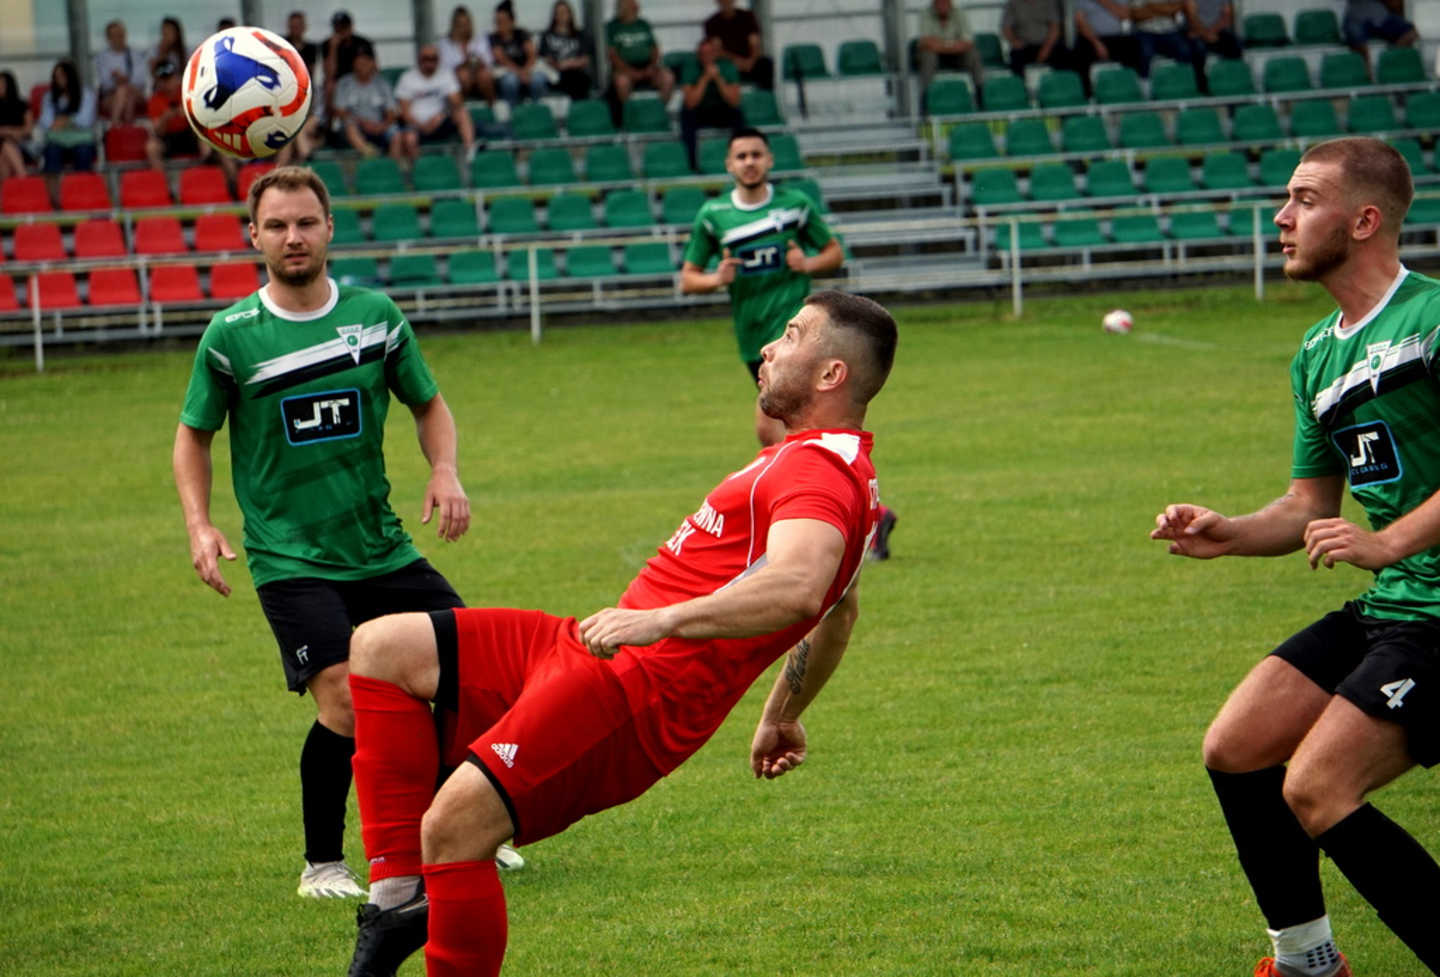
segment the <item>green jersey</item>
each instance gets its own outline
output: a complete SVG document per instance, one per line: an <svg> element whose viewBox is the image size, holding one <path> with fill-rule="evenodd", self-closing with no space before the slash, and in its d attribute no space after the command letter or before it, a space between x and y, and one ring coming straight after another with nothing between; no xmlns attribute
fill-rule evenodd
<svg viewBox="0 0 1440 977"><path fill-rule="evenodd" d="M1389 292L1362 322L1341 325L1338 310L1310 329L1290 368L1297 418L1291 476L1299 478L1345 475L1353 497L1363 506L1373 529L1378 530L1414 509L1440 489L1440 389L1434 372L1437 339L1440 335L1440 281L1402 269ZM1357 599L1366 614L1381 618L1409 620L1440 617L1440 549L1438 545L1377 571L1374 585Z"/></svg>
<svg viewBox="0 0 1440 977"><path fill-rule="evenodd" d="M810 276L789 270L786 258L788 243L793 240L811 252L820 250L832 240L831 231L816 211L811 198L799 190L769 186L766 200L752 207L739 204L733 193L710 199L699 209L683 259L703 269L726 250L742 262L729 288L734 325L742 361L759 361L762 347L782 334L788 321L810 292Z"/></svg>
<svg viewBox="0 0 1440 977"><path fill-rule="evenodd" d="M407 406L427 403L439 389L422 358L410 325L389 297L364 289L333 284L331 301L313 313L287 313L270 302L262 290L215 314L199 343L180 421L197 430L216 431L229 416L234 491L244 518L244 545L255 586L279 579L313 577L335 580L367 579L398 569L420 557L391 507L382 447L391 389Z"/></svg>
<svg viewBox="0 0 1440 977"><path fill-rule="evenodd" d="M605 36L607 45L615 49L621 60L633 67L642 67L650 63L656 44L653 30L645 19L637 19L628 23L616 19L605 23Z"/></svg>

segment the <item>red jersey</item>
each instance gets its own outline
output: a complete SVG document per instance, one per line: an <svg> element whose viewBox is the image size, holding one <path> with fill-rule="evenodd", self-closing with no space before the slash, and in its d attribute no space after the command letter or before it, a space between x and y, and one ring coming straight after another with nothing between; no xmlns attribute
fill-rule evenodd
<svg viewBox="0 0 1440 977"><path fill-rule="evenodd" d="M839 601L859 573L880 511L878 485L870 456L872 437L867 431L804 431L762 450L754 462L724 479L680 526L628 587L618 605L623 608L654 608L713 593L765 566L768 530L774 523L789 519L817 519L833 525L845 536L845 552L819 614L770 635L703 641L670 638L648 647L623 647L611 663L635 714L657 713L660 722L638 724L642 743L653 761L666 773L696 751L712 734L755 679L808 632Z"/></svg>

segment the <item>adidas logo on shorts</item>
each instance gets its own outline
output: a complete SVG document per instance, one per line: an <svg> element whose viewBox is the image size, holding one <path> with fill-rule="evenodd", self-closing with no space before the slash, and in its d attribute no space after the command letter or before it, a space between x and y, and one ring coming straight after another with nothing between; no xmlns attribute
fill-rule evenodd
<svg viewBox="0 0 1440 977"><path fill-rule="evenodd" d="M513 768L515 758L518 748L517 744L509 743L493 743L491 748L505 765L509 768Z"/></svg>

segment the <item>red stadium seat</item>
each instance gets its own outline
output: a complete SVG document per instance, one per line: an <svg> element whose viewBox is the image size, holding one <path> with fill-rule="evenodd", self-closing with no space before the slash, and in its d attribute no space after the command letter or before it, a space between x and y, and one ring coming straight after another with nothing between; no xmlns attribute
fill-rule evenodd
<svg viewBox="0 0 1440 977"><path fill-rule="evenodd" d="M60 179L60 206L63 211L110 210L113 205L109 189L104 177L96 173L63 173Z"/></svg>
<svg viewBox="0 0 1440 977"><path fill-rule="evenodd" d="M133 251L137 254L174 254L187 252L187 248L179 220L173 217L138 218L134 225Z"/></svg>
<svg viewBox="0 0 1440 977"><path fill-rule="evenodd" d="M48 223L21 224L15 228L13 242L14 259L18 261L53 261L64 260L68 257L65 250L58 225Z"/></svg>
<svg viewBox="0 0 1440 977"><path fill-rule="evenodd" d="M11 214L36 213L48 213L53 209L47 184L45 178L40 176L13 176L5 179L0 185L0 213Z"/></svg>
<svg viewBox="0 0 1440 977"><path fill-rule="evenodd" d="M152 303L190 302L203 301L204 297L201 291L197 270L193 265L167 265L152 268L150 272L150 284L149 295Z"/></svg>
<svg viewBox="0 0 1440 977"><path fill-rule="evenodd" d="M92 271L89 276L89 306L139 305L142 300L134 268L100 268Z"/></svg>
<svg viewBox="0 0 1440 977"><path fill-rule="evenodd" d="M210 272L210 294L217 299L238 299L250 295L260 287L259 275L255 264L248 262L234 262L214 265Z"/></svg>
<svg viewBox="0 0 1440 977"><path fill-rule="evenodd" d="M76 258L122 257L130 254L125 244L120 226L114 221L107 218L98 218L80 222L74 229L74 252Z"/></svg>
<svg viewBox="0 0 1440 977"><path fill-rule="evenodd" d="M20 307L16 295L14 283L8 275L0 273L0 312L16 311Z"/></svg>
<svg viewBox="0 0 1440 977"><path fill-rule="evenodd" d="M150 169L124 171L121 175L120 194L121 206L127 208L140 208L172 205L173 201L166 174L161 171Z"/></svg>
<svg viewBox="0 0 1440 977"><path fill-rule="evenodd" d="M41 309L56 309L73 308L81 306L74 275L67 271L54 271L52 272L39 272L32 276L31 282L38 283ZM27 285L26 300L27 305L31 303L30 285Z"/></svg>
<svg viewBox="0 0 1440 977"><path fill-rule="evenodd" d="M201 252L235 251L248 248L250 244L237 217L226 214L210 214L197 217L194 226L195 250Z"/></svg>
<svg viewBox="0 0 1440 977"><path fill-rule="evenodd" d="M44 96L49 88L49 83L43 82L32 86L29 95L29 107L35 118L38 121L43 109L43 102Z"/></svg>
<svg viewBox="0 0 1440 977"><path fill-rule="evenodd" d="M106 130L104 138L104 149L106 161L111 164L123 162L143 162L147 160L146 147L149 134L145 128L134 125L128 126L113 126Z"/></svg>
<svg viewBox="0 0 1440 977"><path fill-rule="evenodd" d="M250 186L256 178L274 168L276 164L269 162L253 162L245 165L239 170L236 181L237 185L236 190L238 199L243 202L247 199Z"/></svg>
<svg viewBox="0 0 1440 977"><path fill-rule="evenodd" d="M179 202L183 205L196 205L226 203L233 202L223 169L215 165L203 165L201 166L189 166L181 171L179 183Z"/></svg>

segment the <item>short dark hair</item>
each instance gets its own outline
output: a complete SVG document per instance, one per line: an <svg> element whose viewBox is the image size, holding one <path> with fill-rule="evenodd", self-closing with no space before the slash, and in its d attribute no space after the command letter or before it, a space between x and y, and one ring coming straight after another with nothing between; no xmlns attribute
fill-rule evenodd
<svg viewBox="0 0 1440 977"><path fill-rule="evenodd" d="M861 404L867 404L883 386L893 365L898 336L896 323L888 311L878 303L868 298L836 290L823 290L809 295L804 304L818 306L824 310L831 325L858 339L863 346L864 362L848 364L853 372L855 401Z"/></svg>
<svg viewBox="0 0 1440 977"><path fill-rule="evenodd" d="M734 129L731 133L727 147L732 145L736 140L746 138L758 138L769 148L769 140L765 133L757 128L745 126Z"/></svg>
<svg viewBox="0 0 1440 977"><path fill-rule="evenodd" d="M330 200L328 189L321 178L311 168L300 166L286 166L273 169L261 175L251 184L247 197L249 216L251 223L257 222L259 202L265 191L272 187L289 192L309 189L317 196L327 221L331 214Z"/></svg>
<svg viewBox="0 0 1440 977"><path fill-rule="evenodd" d="M1301 156L1301 162L1338 163L1347 193L1358 195L1361 199L1355 202L1372 203L1381 210L1384 225L1397 237L1414 198L1413 179L1408 164L1398 151L1381 140L1367 137L1342 137L1313 145Z"/></svg>

